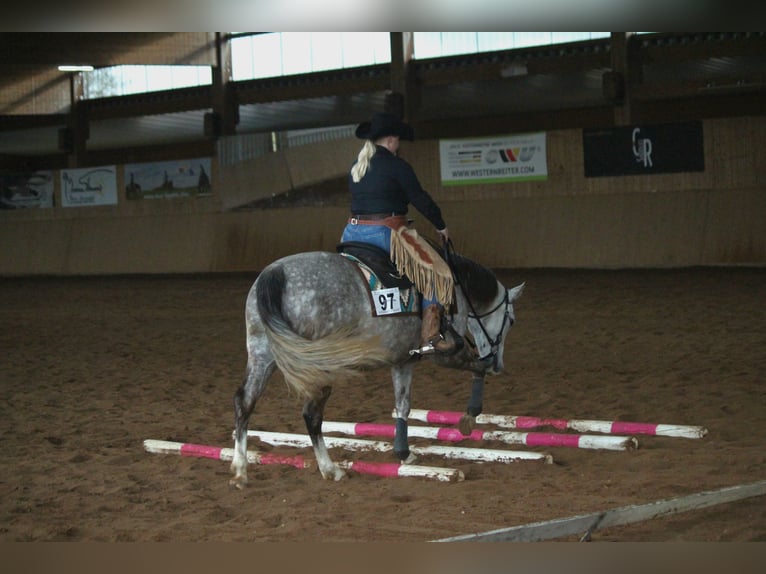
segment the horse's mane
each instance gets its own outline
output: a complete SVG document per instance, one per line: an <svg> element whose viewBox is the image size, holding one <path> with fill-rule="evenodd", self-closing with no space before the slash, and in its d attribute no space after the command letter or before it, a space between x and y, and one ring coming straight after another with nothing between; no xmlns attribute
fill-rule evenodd
<svg viewBox="0 0 766 574"><path fill-rule="evenodd" d="M474 304L483 305L487 305L493 302L497 295L498 288L497 279L495 273L470 259L451 253L448 260L451 264L457 280L456 285L459 283L465 291L466 294ZM441 249L440 254L444 255Z"/></svg>

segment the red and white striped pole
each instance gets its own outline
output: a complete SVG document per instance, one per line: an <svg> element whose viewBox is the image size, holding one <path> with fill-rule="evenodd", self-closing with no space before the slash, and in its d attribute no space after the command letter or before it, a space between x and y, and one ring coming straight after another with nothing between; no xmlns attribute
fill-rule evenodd
<svg viewBox="0 0 766 574"><path fill-rule="evenodd" d="M491 424L502 428L519 429L529 429L549 426L561 430L571 430L579 432L595 432L609 434L637 434L689 438L702 438L708 433L707 429L701 426L612 421L576 419L562 419L542 418L526 416L511 416L487 414L481 414L476 417L476 424ZM447 411L411 409L409 419L436 424L445 424L454 425L458 424L463 413ZM395 410L391 416L396 417Z"/></svg>
<svg viewBox="0 0 766 574"><path fill-rule="evenodd" d="M216 460L227 461L233 461L234 449L213 446L148 439L144 441L144 449L148 452L158 454L176 454L188 457L208 458ZM312 464L301 456L282 456L269 453L258 453L251 451L247 451L247 463L263 465L279 464L292 466L300 469L309 468Z"/></svg>
<svg viewBox="0 0 766 574"><path fill-rule="evenodd" d="M459 442L465 440L495 440L510 444L521 444L534 447L565 447L589 449L620 450L631 450L639 447L635 437L584 435L548 433L493 431L474 430L467 436L462 434L458 429L431 427L408 426L408 436L452 442ZM323 432L336 432L356 436L384 436L392 438L395 436L395 425L372 423L356 423L324 421L322 427Z"/></svg>
<svg viewBox="0 0 766 574"><path fill-rule="evenodd" d="M337 464L344 468L360 474L372 475L384 477L416 477L433 479L445 482L455 482L464 480L464 473L458 469L445 468L419 465L408 465L397 463L390 463L355 461L342 461ZM204 445L149 439L145 439L143 448L148 452L158 454L175 454L183 456L207 458L224 461L232 461L234 453L234 449ZM300 469L310 468L314 464L300 456L282 456L269 453L258 453L251 451L247 451L248 464L280 464L293 466Z"/></svg>
<svg viewBox="0 0 766 574"><path fill-rule="evenodd" d="M416 477L433 479L445 482L457 482L465 480L464 473L458 469L445 468L429 466L413 465L397 463L370 462L358 461L342 461L337 464L346 469L362 474L373 475L390 478L395 477Z"/></svg>

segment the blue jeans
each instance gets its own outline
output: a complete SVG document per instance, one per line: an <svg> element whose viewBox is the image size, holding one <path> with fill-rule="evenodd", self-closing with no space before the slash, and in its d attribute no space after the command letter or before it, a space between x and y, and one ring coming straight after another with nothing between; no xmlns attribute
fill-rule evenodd
<svg viewBox="0 0 766 574"><path fill-rule="evenodd" d="M354 241L362 242L374 245L381 248L390 254L390 242L392 229L384 225L356 225L349 223L345 227L341 238L341 242ZM434 298L430 298L422 297L422 308L424 309L430 305L439 305L434 295Z"/></svg>
<svg viewBox="0 0 766 574"><path fill-rule="evenodd" d="M383 249L385 252L390 254L390 242L392 229L384 225L356 225L348 223L343 232L341 239L342 242L355 241L371 244Z"/></svg>

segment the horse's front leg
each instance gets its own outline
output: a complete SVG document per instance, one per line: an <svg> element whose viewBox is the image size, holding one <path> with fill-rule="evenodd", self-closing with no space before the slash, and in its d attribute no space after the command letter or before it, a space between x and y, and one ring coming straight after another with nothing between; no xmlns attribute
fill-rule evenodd
<svg viewBox="0 0 766 574"><path fill-rule="evenodd" d="M234 476L230 481L231 486L241 489L247 484L247 430L249 419L254 409L257 400L262 394L269 379L276 367L273 357L269 355L257 358L249 358L245 380L234 396L235 418L235 441L233 458L230 468Z"/></svg>
<svg viewBox="0 0 766 574"><path fill-rule="evenodd" d="M407 420L410 412L411 404L411 386L414 363L409 362L402 365L395 365L392 369L392 377L394 388L396 419L395 433L393 451L404 464L411 464L418 460L416 456L410 452L408 441L408 424Z"/></svg>
<svg viewBox="0 0 766 574"><path fill-rule="evenodd" d="M302 414L311 440L319 470L324 479L340 480L346 476L346 472L333 462L330 457L323 439L322 430L323 414L326 403L330 395L332 390L330 386L326 386L321 389L320 393L317 397L308 399L304 403Z"/></svg>
<svg viewBox="0 0 766 574"><path fill-rule="evenodd" d="M469 436L475 428L476 424L476 417L482 412L483 406L484 375L474 373L473 377L471 394L465 414L461 418L458 424L459 431L465 436Z"/></svg>

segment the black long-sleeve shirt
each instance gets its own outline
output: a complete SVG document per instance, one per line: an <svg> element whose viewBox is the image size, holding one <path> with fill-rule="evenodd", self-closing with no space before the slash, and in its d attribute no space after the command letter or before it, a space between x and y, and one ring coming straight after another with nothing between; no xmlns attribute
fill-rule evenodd
<svg viewBox="0 0 766 574"><path fill-rule="evenodd" d="M439 207L421 185L412 167L405 161L381 146L376 146L376 153L371 159L367 172L359 182L355 183L349 174L349 187L351 194L351 215L358 215L378 213L406 214L410 203L440 231L446 227Z"/></svg>

